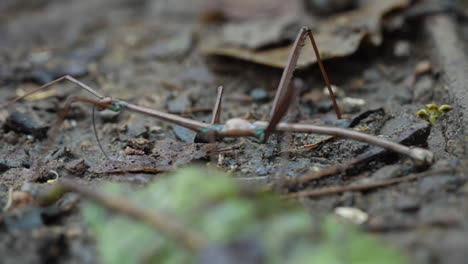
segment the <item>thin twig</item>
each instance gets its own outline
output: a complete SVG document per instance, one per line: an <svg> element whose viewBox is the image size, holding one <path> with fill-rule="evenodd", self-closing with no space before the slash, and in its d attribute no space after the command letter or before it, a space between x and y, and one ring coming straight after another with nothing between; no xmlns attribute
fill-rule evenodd
<svg viewBox="0 0 468 264"><path fill-rule="evenodd" d="M295 148L293 148L286 150L286 152L291 153L298 153L302 152L309 151L318 147L324 144L329 142L336 138L333 136L328 136L322 139L317 142L310 144L303 145Z"/></svg>
<svg viewBox="0 0 468 264"><path fill-rule="evenodd" d="M402 182L415 180L424 177L438 174L443 173L453 172L457 169L454 167L447 167L443 168L424 172L416 174L412 174L407 176L393 179L385 180L373 183L354 186L337 186L321 188L321 189L301 191L299 192L289 194L284 197L288 198L298 198L303 197L316 198L324 196L336 194L351 191L361 191L373 189L393 185Z"/></svg>
<svg viewBox="0 0 468 264"><path fill-rule="evenodd" d="M207 245L207 242L202 235L193 230L188 229L187 227L179 223L177 219L171 218L159 212L157 214L154 210L150 210L140 207L136 204L129 202L129 200L114 196L110 196L102 194L68 179L62 179L59 181L66 189L80 194L86 198L95 202L104 207L143 222L158 230L178 242L183 246L191 251L196 252Z"/></svg>

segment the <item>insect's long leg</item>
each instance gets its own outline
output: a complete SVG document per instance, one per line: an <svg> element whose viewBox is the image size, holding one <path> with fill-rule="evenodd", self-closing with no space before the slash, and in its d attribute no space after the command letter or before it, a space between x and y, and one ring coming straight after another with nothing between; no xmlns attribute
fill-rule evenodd
<svg viewBox="0 0 468 264"><path fill-rule="evenodd" d="M79 86L93 95L101 99L105 97L99 93L98 92L87 85L68 75L59 78L43 85L28 92L23 95L18 97L7 103L2 105L0 105L0 108L5 108L17 102L26 97L39 91L50 87L62 81L66 80L71 82Z"/></svg>
<svg viewBox="0 0 468 264"><path fill-rule="evenodd" d="M270 113L272 119L273 119L278 110L278 106L280 99L282 99L286 93L289 87L292 77L294 71L299 57L300 56L300 52L304 44L304 42L307 32L307 28L303 27L299 32L296 38L290 53L288 59L285 69L283 71L273 103L272 109Z"/></svg>
<svg viewBox="0 0 468 264"><path fill-rule="evenodd" d="M287 111L291 98L291 93L287 91L289 91L289 87L292 77L294 71L302 48L303 47L305 38L307 34L308 28L304 27L300 29L300 30L296 38L290 53L288 59L285 69L283 71L281 78L273 103L272 109L270 113L271 116L269 124L265 131L264 141L266 141L278 123Z"/></svg>
<svg viewBox="0 0 468 264"><path fill-rule="evenodd" d="M288 59L286 66L284 70L273 102L273 106L270 114L271 116L270 123L265 132L265 142L269 136L276 126L276 125L281 119L287 111L291 100L290 85L293 73L297 64L298 59L306 37L309 37L320 69L331 98L338 119L341 119L341 114L327 74L324 67L314 38L311 29L304 27L300 29L290 53Z"/></svg>
<svg viewBox="0 0 468 264"><path fill-rule="evenodd" d="M212 112L212 118L211 123L212 125L217 124L220 122L220 118L222 101L223 94L224 90L223 86L219 86L217 90L217 96L216 100L215 105Z"/></svg>
<svg viewBox="0 0 468 264"><path fill-rule="evenodd" d="M321 73L323 77L333 103L334 108L338 119L341 119L341 114L340 110L336 101L336 98L332 89L331 86L329 79L324 67L321 59L320 56L312 31L309 29L306 30L307 34L310 40L314 50L314 52L316 56L317 62L321 71Z"/></svg>
<svg viewBox="0 0 468 264"><path fill-rule="evenodd" d="M276 111L269 121L268 125L265 130L264 135L264 141L266 142L271 134L275 131L277 125L281 120L286 113L292 100L293 96L294 95L299 93L297 93L293 92L294 86L293 89L287 89L284 94L281 98L276 105Z"/></svg>
<svg viewBox="0 0 468 264"><path fill-rule="evenodd" d="M419 162L426 164L431 164L433 160L433 155L431 151L420 148L411 148L395 142L379 138L375 136L352 130L337 127L321 126L309 124L279 123L278 123L274 131L284 132L307 133L312 133L342 137L347 138L374 145L408 156ZM258 121L254 123L259 127L267 127L270 122Z"/></svg>
<svg viewBox="0 0 468 264"><path fill-rule="evenodd" d="M212 118L210 124L213 125L218 124L220 123L220 119L222 100L224 91L224 87L220 85L217 89L217 95L216 99L215 104L212 111ZM216 141L216 131L212 131L208 133L207 138L208 138L208 142L213 143ZM212 151L210 157L210 162L215 162L217 154L217 151Z"/></svg>

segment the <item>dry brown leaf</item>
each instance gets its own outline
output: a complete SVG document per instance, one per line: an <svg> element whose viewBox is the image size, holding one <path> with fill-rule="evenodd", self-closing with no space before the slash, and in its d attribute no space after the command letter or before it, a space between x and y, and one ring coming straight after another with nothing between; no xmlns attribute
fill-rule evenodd
<svg viewBox="0 0 468 264"><path fill-rule="evenodd" d="M248 0L202 0L206 10L216 11L221 13L229 19L246 21L244 20L256 20L264 18L278 17L297 14L299 12L301 5L300 6L301 1L297 0L283 1L285 0L254 0L256 1Z"/></svg>
<svg viewBox="0 0 468 264"><path fill-rule="evenodd" d="M164 14L175 14L193 16L198 16L201 20L206 22L221 20L249 21L262 19L296 15L301 11L301 6L302 0L221 0L171 0L169 1L153 1L152 8Z"/></svg>
<svg viewBox="0 0 468 264"><path fill-rule="evenodd" d="M322 59L342 57L352 54L358 49L363 39L368 36L372 44L377 45L381 45L381 21L383 16L391 11L404 8L409 5L409 0L378 0L370 3L367 7L339 14L328 18L319 23L316 27L317 31L314 35L318 45ZM226 42L222 36L216 35L210 38L206 38L201 45L202 52L207 55L224 56L231 57L269 66L274 67L281 68L285 67L292 45L262 50L256 50L247 48L248 45L232 45ZM298 63L298 67L304 67L317 62L311 46L308 42L303 51L305 55L300 57Z"/></svg>

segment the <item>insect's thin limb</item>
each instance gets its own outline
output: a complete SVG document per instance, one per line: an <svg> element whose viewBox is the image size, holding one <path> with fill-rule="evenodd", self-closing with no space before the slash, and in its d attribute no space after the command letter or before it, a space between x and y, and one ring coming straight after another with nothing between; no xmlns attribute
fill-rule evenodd
<svg viewBox="0 0 468 264"><path fill-rule="evenodd" d="M323 77L333 103L334 108L338 119L341 119L341 114L340 110L336 101L336 98L331 87L331 85L327 74L324 67L321 59L320 56L312 31L307 28L305 29L313 47L320 70Z"/></svg>
<svg viewBox="0 0 468 264"><path fill-rule="evenodd" d="M212 118L211 123L212 125L220 123L220 118L221 110L222 100L224 89L224 87L223 86L219 86L217 90L217 96L215 105L212 112Z"/></svg>
<svg viewBox="0 0 468 264"><path fill-rule="evenodd" d="M92 112L92 120L93 130L96 140L97 143L102 153L106 158L107 160L111 160L109 156L105 151L100 141L97 130L96 125L96 107L97 106L93 105Z"/></svg>
<svg viewBox="0 0 468 264"><path fill-rule="evenodd" d="M301 29L296 38L290 53L288 59L285 69L283 71L282 75L273 103L272 109L269 116L274 116L277 111L279 102L284 96L289 87L292 77L294 71L299 57L300 56L300 52L304 44L305 37L307 33L308 28L301 28Z"/></svg>
<svg viewBox="0 0 468 264"><path fill-rule="evenodd" d="M17 102L26 97L39 91L50 87L64 80L66 80L72 82L100 99L104 98L104 96L99 93L98 92L87 85L68 75L66 75L43 85L28 92L23 95L18 97L7 103L2 105L0 105L0 108L5 108Z"/></svg>
<svg viewBox="0 0 468 264"><path fill-rule="evenodd" d="M431 164L433 160L433 153L428 150L420 148L411 148L398 143L383 139L378 137L353 130L335 127L321 126L306 124L278 123L274 131L302 133L312 133L343 137L367 143L391 150L398 153L409 156L415 160L425 164ZM259 121L255 123L258 127L266 127L270 124L263 121Z"/></svg>
<svg viewBox="0 0 468 264"><path fill-rule="evenodd" d="M212 118L210 124L213 125L218 124L220 123L220 119L222 100L224 90L224 86L219 86L217 89L217 95L215 104L212 111ZM207 134L208 142L213 143L216 141L216 131L211 131ZM214 163L216 161L217 151L212 151L210 157L210 162Z"/></svg>
<svg viewBox="0 0 468 264"><path fill-rule="evenodd" d="M301 28L301 29L296 38L290 53L288 59L285 69L283 71L282 75L273 103L272 109L270 114L271 116L269 125L265 131L264 141L266 141L278 122L279 122L286 112L289 106L291 98L291 93L289 87L292 77L294 71L302 48L304 46L304 42L307 32L308 28Z"/></svg>
<svg viewBox="0 0 468 264"><path fill-rule="evenodd" d="M269 121L267 126L264 132L264 142L266 142L267 141L269 136L275 131L277 125L281 120L286 113L291 103L293 97L299 93L295 92L296 88L297 87L293 86L292 89L287 89L282 97L278 102L276 109L278 109L276 111Z"/></svg>
<svg viewBox="0 0 468 264"><path fill-rule="evenodd" d="M136 112L155 117L162 120L193 130L197 132L202 132L206 129L210 130L211 124L206 123L186 118L180 116L149 108L128 103L124 101L118 101L118 103L121 107L125 107L127 109L131 111Z"/></svg>

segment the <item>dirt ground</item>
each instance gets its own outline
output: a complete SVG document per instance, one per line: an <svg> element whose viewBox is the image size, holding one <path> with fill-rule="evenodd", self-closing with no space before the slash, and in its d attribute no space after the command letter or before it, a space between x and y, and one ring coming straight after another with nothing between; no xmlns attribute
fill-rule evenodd
<svg viewBox="0 0 468 264"><path fill-rule="evenodd" d="M244 60L202 54L205 37L218 33L223 24L199 7L179 1L120 0L46 1L2 1L0 23L0 103L4 103L29 90L64 75L71 75L107 96L209 122L218 86L223 85L225 89L221 119L240 117L256 120L267 120L282 70ZM57 119L67 96L89 96L72 84L64 82L30 100L24 100L7 109L0 109L0 206L6 208L10 191L40 190L59 175L70 174L89 186L110 180L142 185L166 171L190 162L214 164L248 184L269 183L279 175L297 177L310 171L345 162L376 148L364 143L312 134L275 135L264 145L249 139L225 139L216 145L224 151L209 154L209 147L189 131L149 117L124 111L120 115L110 112L98 112L97 126L103 147L114 161L107 161L97 145L92 127L92 107L84 104L74 104L58 134L50 140L46 135ZM316 65L301 68L294 74L303 87L293 118L305 122L357 128L369 134L382 135L405 144L426 147L434 153L435 163L429 168L417 168L408 158L387 152L347 171L312 183L302 188L311 189L330 186L372 182L399 177L415 172L463 164L467 159L466 113L467 68L463 69L467 62L447 61L454 42L466 52L468 40L468 22L460 15L440 13L455 22L457 39L439 43L430 27L431 21L424 12L406 20L395 29L384 29L382 45L375 47L364 43L351 55L325 61L331 81L339 90L343 111L353 122L336 120L331 103L322 93L324 85ZM413 181L364 192L349 192L312 199L302 197L300 201L315 216L329 214L338 206L356 207L366 212L373 220L363 227L402 249L417 263L466 263L468 256L468 171L461 169L454 173L440 173ZM29 205L14 212L4 211L0 217L1 263L96 263L96 252L92 236L81 219L78 196L71 195L53 206L44 208ZM453 110L443 115L432 125L415 114L429 103L452 105ZM426 61L431 63L432 69L415 77L415 67ZM252 21L233 12L226 19ZM358 98L364 103L345 103L343 98ZM303 13L298 21L312 15ZM462 53L454 58L467 58Z"/></svg>

